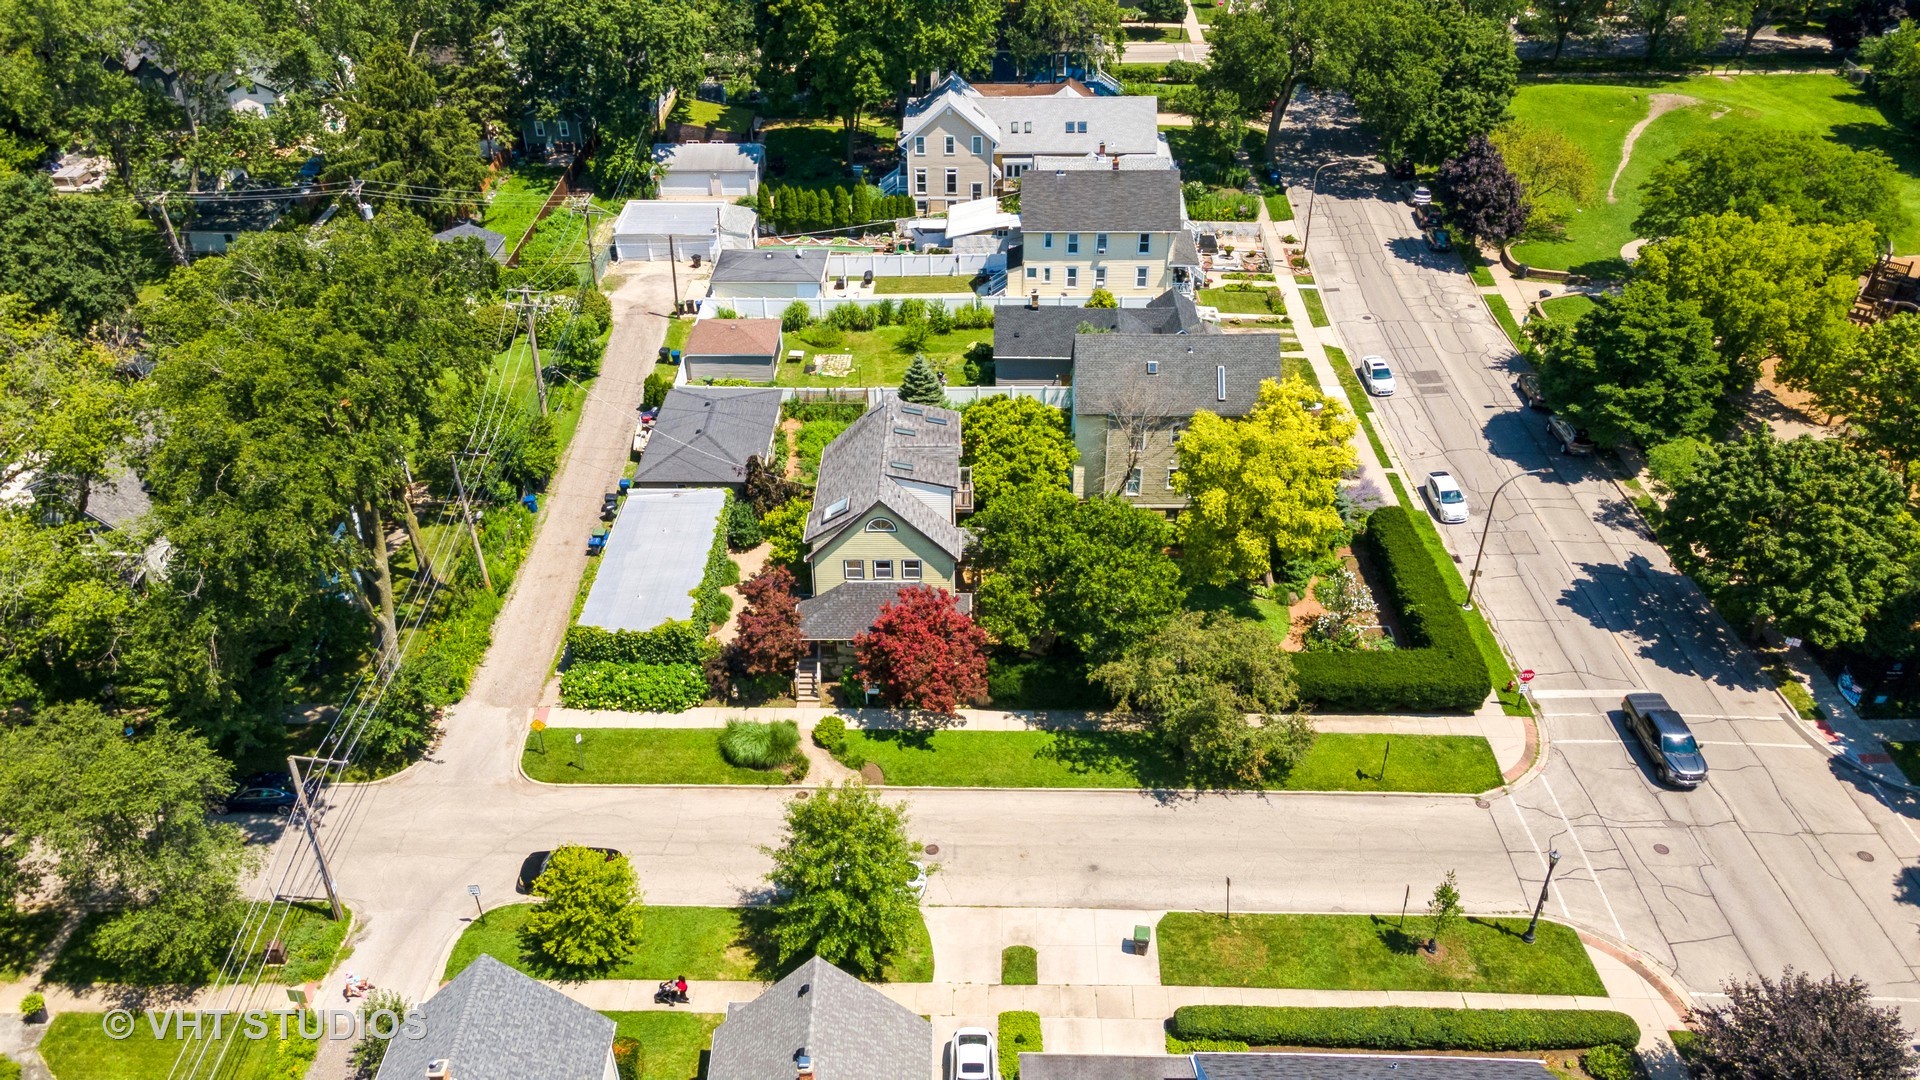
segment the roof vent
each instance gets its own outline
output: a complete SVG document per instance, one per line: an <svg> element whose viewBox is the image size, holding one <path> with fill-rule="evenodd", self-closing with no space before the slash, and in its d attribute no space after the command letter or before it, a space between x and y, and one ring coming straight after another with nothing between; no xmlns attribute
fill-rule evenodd
<svg viewBox="0 0 1920 1080"><path fill-rule="evenodd" d="M1222 402L1227 401L1227 394L1226 369L1225 365L1221 365L1216 368L1217 391L1217 399Z"/></svg>
<svg viewBox="0 0 1920 1080"><path fill-rule="evenodd" d="M1148 360L1146 363L1146 372L1150 375L1157 375L1159 372L1159 362L1156 360Z"/></svg>
<svg viewBox="0 0 1920 1080"><path fill-rule="evenodd" d="M428 1080L453 1080L450 1060L442 1058L430 1060L427 1065L425 1075Z"/></svg>

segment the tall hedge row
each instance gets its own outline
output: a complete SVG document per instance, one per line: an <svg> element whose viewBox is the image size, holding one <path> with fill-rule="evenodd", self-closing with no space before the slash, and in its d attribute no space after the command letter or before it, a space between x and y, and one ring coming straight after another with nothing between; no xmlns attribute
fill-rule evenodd
<svg viewBox="0 0 1920 1080"><path fill-rule="evenodd" d="M1405 507L1393 506L1374 511L1355 542L1389 580L1387 600L1398 614L1402 633L1396 649L1389 651L1302 652L1292 657L1301 697L1324 710L1357 712L1473 710L1483 703L1492 689L1492 679L1466 619L1452 595L1439 567L1423 544Z"/></svg>
<svg viewBox="0 0 1920 1080"><path fill-rule="evenodd" d="M1407 1007L1324 1008L1208 1005L1178 1007L1173 1018L1173 1035L1186 1040L1236 1040L1254 1046L1288 1046L1388 1050L1535 1051L1588 1048L1608 1044L1631 1048L1639 1041L1639 1026L1630 1016L1616 1011L1568 1009L1462 1009Z"/></svg>
<svg viewBox="0 0 1920 1080"><path fill-rule="evenodd" d="M705 635L694 623L686 621L669 621L648 631L608 630L597 626L575 625L568 629L565 636L566 653L570 664L609 662L652 665L683 664L699 665L703 660L701 645Z"/></svg>

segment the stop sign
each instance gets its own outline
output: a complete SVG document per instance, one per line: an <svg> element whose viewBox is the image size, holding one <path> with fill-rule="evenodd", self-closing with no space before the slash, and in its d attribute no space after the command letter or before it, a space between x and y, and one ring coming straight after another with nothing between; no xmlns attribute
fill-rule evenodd
<svg viewBox="0 0 1920 1080"><path fill-rule="evenodd" d="M1522 683L1527 683L1533 680L1535 673L1532 669L1526 669L1519 673L1519 678Z"/></svg>

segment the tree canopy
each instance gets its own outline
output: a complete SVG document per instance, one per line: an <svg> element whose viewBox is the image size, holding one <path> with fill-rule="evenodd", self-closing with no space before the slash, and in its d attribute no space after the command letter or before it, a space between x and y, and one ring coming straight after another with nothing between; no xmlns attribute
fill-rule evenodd
<svg viewBox="0 0 1920 1080"><path fill-rule="evenodd" d="M1760 432L1706 454L1691 475L1673 484L1673 496L1661 516L1661 528L1677 566L1694 578L1733 622L1757 628L1770 625L1823 648L1859 643L1873 615L1911 585L1911 563L1920 531L1907 507L1905 483L1870 453L1840 440L1804 436L1786 442Z"/></svg>
<svg viewBox="0 0 1920 1080"><path fill-rule="evenodd" d="M1211 52L1200 85L1215 96L1226 95L1241 115L1257 116L1273 107L1264 156L1273 161L1281 144L1282 122L1296 88L1322 75L1332 38L1339 28L1338 9L1330 0L1252 0L1220 11L1206 33Z"/></svg>
<svg viewBox="0 0 1920 1080"><path fill-rule="evenodd" d="M896 707L949 715L986 692L985 633L958 606L952 593L925 585L901 588L896 599L883 605L872 627L853 640L858 675L877 686L885 700Z"/></svg>
<svg viewBox="0 0 1920 1080"><path fill-rule="evenodd" d="M1067 490L1072 484L1072 468L1079 456L1070 436L1065 412L1032 398L999 396L982 399L967 408L962 418L963 464L971 467L977 507L983 509L998 498L1024 488L1036 486Z"/></svg>
<svg viewBox="0 0 1920 1080"><path fill-rule="evenodd" d="M423 201L393 204L430 210L436 223L444 224L462 209L472 205L487 170L475 152L480 130L464 110L446 101L432 74L391 42L378 48L356 71L354 81L342 100L346 128L327 163L326 177L337 180L352 178L397 186Z"/></svg>
<svg viewBox="0 0 1920 1080"><path fill-rule="evenodd" d="M1893 162L1878 150L1855 150L1808 132L1744 131L1714 131L1691 139L1672 157L1656 165L1642 189L1642 210L1633 225L1640 236L1661 237L1678 234L1690 218L1732 212L1758 220L1768 208L1785 209L1801 224L1849 225L1861 221L1870 222L1884 241L1903 229L1908 219L1900 201L1899 175Z"/></svg>
<svg viewBox="0 0 1920 1080"><path fill-rule="evenodd" d="M1586 151L1557 128L1517 121L1506 122L1489 137L1522 187L1528 210L1527 231L1533 234L1550 234L1559 231L1575 212L1590 205L1595 197L1596 181L1594 164Z"/></svg>
<svg viewBox="0 0 1920 1080"><path fill-rule="evenodd" d="M1857 347L1824 366L1811 388L1820 405L1830 412L1845 416L1849 427L1868 445L1886 454L1910 478L1912 465L1920 459L1920 396L1914 392L1920 385L1920 314L1900 312L1870 327L1859 338Z"/></svg>
<svg viewBox="0 0 1920 1080"><path fill-rule="evenodd" d="M1474 136L1490 134L1503 120L1517 83L1518 63L1506 16L1478 12L1472 6L1438 0L1386 0L1344 8L1326 78L1331 84L1348 92L1359 114L1379 136L1389 161L1405 156L1421 162L1439 162L1462 151Z"/></svg>
<svg viewBox="0 0 1920 1080"><path fill-rule="evenodd" d="M1869 986L1859 979L1830 976L1819 980L1789 968L1777 980L1766 977L1726 984L1726 1002L1693 1008L1690 1019L1697 1036L1688 1050L1692 1075L1700 1080L1798 1080L1809 1077L1856 1080L1910 1076L1920 1069L1920 1061L1897 1008L1874 1005Z"/></svg>
<svg viewBox="0 0 1920 1080"><path fill-rule="evenodd" d="M158 276L162 266L161 250L155 229L128 199L103 195L55 195L46 178L24 173L0 178L0 256L0 293L17 294L41 312L58 315L68 330L79 333L131 310L141 285Z"/></svg>
<svg viewBox="0 0 1920 1080"><path fill-rule="evenodd" d="M628 955L638 942L642 923L641 895L633 868L625 856L610 857L596 849L575 845L556 847L530 891L541 900L527 917L526 932L552 962L565 967L588 969L603 967Z"/></svg>
<svg viewBox="0 0 1920 1080"><path fill-rule="evenodd" d="M711 25L705 5L677 0L514 0L502 20L513 64L537 115L551 117L564 113L593 120L609 138L644 137L656 127L652 111L656 98L675 88L690 93L703 69L704 48Z"/></svg>
<svg viewBox="0 0 1920 1080"><path fill-rule="evenodd" d="M1727 364L1714 348L1713 329L1695 302L1673 299L1657 285L1637 280L1618 296L1604 297L1567 332L1542 335L1540 375L1548 396L1571 423L1586 429L1598 445L1610 447L1627 444L1650 447L1674 438L1709 434L1726 407Z"/></svg>
<svg viewBox="0 0 1920 1080"><path fill-rule="evenodd" d="M1508 167L1499 149L1483 135L1474 135L1462 151L1442 164L1436 180L1449 208L1449 220L1470 237L1500 247L1517 238L1527 229L1529 207L1522 184Z"/></svg>
<svg viewBox="0 0 1920 1080"><path fill-rule="evenodd" d="M853 781L845 785L824 784L811 798L788 801L785 814L785 832L778 847L766 849L774 864L767 878L779 899L772 909L772 934L782 963L813 955L870 977L879 976L887 961L906 945L919 920L917 900L909 883L915 875L904 808L883 802L866 786Z"/></svg>

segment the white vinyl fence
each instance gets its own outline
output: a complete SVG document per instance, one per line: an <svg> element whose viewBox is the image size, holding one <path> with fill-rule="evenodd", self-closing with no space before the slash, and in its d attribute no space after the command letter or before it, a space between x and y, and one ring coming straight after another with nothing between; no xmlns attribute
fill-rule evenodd
<svg viewBox="0 0 1920 1080"><path fill-rule="evenodd" d="M977 274L1006 267L1005 253L976 254L834 254L829 257L827 276L858 278L869 270L877 277L953 276Z"/></svg>
<svg viewBox="0 0 1920 1080"><path fill-rule="evenodd" d="M806 304L813 318L824 318L832 308L845 304L872 306L883 301L892 301L897 306L900 301L911 298L943 301L950 310L967 306L975 302L1002 307L1029 303L1028 297L1010 292L1002 295L980 296L971 293L874 296L849 298L837 297L802 298L798 302ZM776 297L709 297L699 300L698 318L712 318L721 309L729 309L741 318L778 318L795 299ZM1040 296L1037 304L1046 307L1080 307L1085 305L1086 297ZM1147 306L1152 297L1126 296L1117 298L1120 308L1139 308Z"/></svg>

